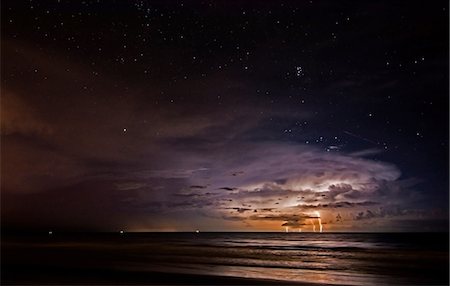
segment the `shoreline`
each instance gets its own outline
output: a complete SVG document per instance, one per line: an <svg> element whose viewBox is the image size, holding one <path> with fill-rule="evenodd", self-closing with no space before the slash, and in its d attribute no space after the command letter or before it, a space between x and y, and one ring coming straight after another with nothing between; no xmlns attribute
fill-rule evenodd
<svg viewBox="0 0 450 286"><path fill-rule="evenodd" d="M7 266L3 269L2 281L2 285L101 285L295 285L299 286L312 285L334 285L330 284L313 283L297 281L288 281L269 279L263 279L228 276L205 275L195 274L160 272L128 271L101 269L51 269L51 271L37 267L31 267L25 270L20 266L13 268Z"/></svg>

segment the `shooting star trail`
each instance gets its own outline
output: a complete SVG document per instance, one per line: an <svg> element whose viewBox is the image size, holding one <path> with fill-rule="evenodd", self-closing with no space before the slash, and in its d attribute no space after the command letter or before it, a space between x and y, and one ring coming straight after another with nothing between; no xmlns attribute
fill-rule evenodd
<svg viewBox="0 0 450 286"><path fill-rule="evenodd" d="M375 145L379 145L379 143L366 138L355 134L345 130L343 132L348 135L353 137L370 143Z"/></svg>

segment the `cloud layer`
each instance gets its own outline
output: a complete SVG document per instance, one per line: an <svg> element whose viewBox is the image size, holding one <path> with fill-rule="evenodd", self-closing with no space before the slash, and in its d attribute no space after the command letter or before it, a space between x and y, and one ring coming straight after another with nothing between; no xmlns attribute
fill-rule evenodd
<svg viewBox="0 0 450 286"><path fill-rule="evenodd" d="M355 149L314 147L306 143L307 134L300 133L296 140L279 139L280 128L273 121L292 124L311 119L312 112L308 109L275 108L277 104L266 106L248 96L256 89L248 82L219 75L194 83L163 87L152 81L143 91L138 88L118 91L114 87L115 79L106 79L91 84L90 69L57 57L51 59L12 41L6 48L22 51L6 61L6 65L17 65L25 68L36 62L42 63L38 75L33 71L23 74L24 79L44 75L52 78L52 83L29 86L13 82L2 87L1 123L2 145L1 167L2 211L10 225L58 226L99 229L127 228L139 230L190 230L198 228L213 230L279 230L285 227L312 230L320 215L326 231L369 229L376 225L382 230L398 224L398 219L411 220L433 219L442 213L421 210L416 203L423 198L423 193L416 190L421 180L403 177L399 166L372 158L381 150L372 148ZM192 99L175 104L170 97L181 98L180 94ZM73 77L91 87L87 91L74 83ZM70 72L60 73L67 66L73 67ZM225 99L217 103L217 92Z"/></svg>

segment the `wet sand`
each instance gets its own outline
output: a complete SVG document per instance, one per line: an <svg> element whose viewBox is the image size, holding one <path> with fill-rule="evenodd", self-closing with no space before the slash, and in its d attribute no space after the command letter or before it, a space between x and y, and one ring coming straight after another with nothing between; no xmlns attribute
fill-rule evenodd
<svg viewBox="0 0 450 286"><path fill-rule="evenodd" d="M173 273L121 271L120 270L114 271L103 269L60 269L56 268L48 269L33 266L32 270L28 269L24 271L19 269L12 269L9 267L2 270L2 285L84 285L88 284L93 285L328 285L326 284L304 283L265 279L257 279L234 277L206 275L200 275Z"/></svg>

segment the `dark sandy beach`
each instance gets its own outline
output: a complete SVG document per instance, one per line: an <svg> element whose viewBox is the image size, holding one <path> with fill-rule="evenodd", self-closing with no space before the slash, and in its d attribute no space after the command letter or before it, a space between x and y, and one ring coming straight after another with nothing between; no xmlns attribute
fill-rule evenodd
<svg viewBox="0 0 450 286"><path fill-rule="evenodd" d="M150 272L137 272L113 271L102 269L94 269L90 270L80 269L60 269L56 268L50 269L42 269L35 267L33 271L22 271L18 269L10 269L8 268L3 271L7 273L2 285L84 285L88 284L93 285L332 285L330 284L292 282L277 280L219 276L172 273Z"/></svg>

